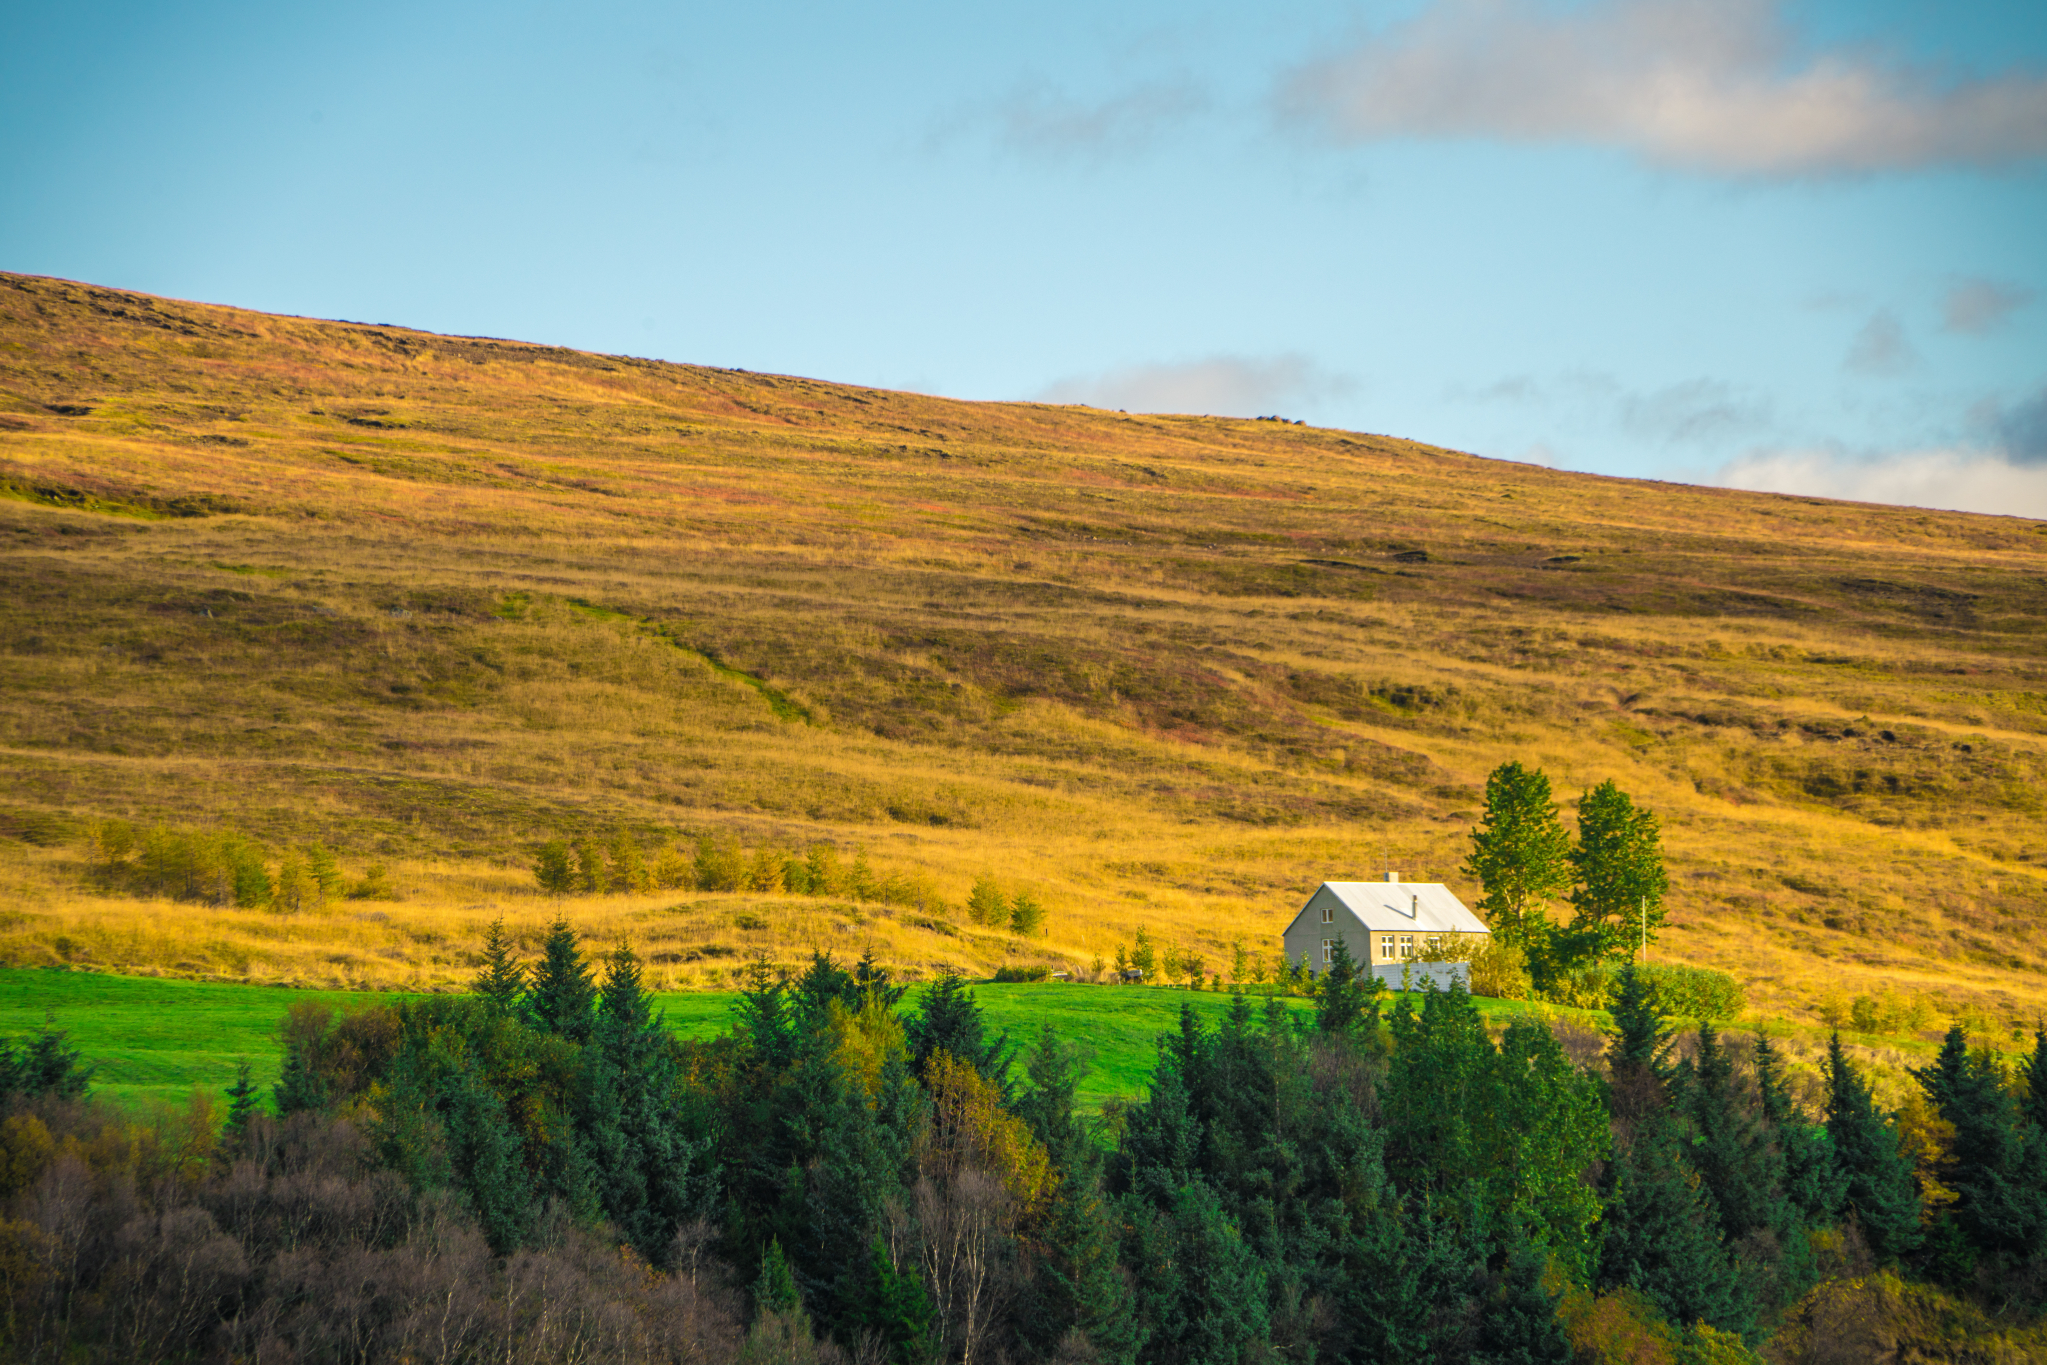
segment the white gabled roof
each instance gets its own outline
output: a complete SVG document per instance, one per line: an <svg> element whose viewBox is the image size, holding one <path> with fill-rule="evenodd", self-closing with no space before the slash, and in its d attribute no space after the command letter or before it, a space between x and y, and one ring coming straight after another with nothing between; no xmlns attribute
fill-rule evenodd
<svg viewBox="0 0 2047 1365"><path fill-rule="evenodd" d="M1445 884L1383 881L1375 882L1325 882L1303 907L1303 915L1325 895L1332 896L1370 930L1440 933L1487 934L1490 930Z"/></svg>

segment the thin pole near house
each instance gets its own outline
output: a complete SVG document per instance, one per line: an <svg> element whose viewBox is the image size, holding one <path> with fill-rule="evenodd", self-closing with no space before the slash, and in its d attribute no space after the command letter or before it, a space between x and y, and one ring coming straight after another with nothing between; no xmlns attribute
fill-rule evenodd
<svg viewBox="0 0 2047 1365"><path fill-rule="evenodd" d="M1638 910L1638 916L1640 927L1641 941L1639 957L1642 962L1646 963L1646 895L1640 899Z"/></svg>

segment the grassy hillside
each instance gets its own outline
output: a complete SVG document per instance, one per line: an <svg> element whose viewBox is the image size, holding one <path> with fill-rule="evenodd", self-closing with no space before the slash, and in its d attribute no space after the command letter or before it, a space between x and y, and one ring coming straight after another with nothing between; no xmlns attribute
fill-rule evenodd
<svg viewBox="0 0 2047 1365"><path fill-rule="evenodd" d="M527 940L556 912L526 871L543 839L627 832L649 851L708 832L790 852L821 842L868 858L868 897L679 893L569 899L566 911L594 936L632 936L666 990L719 987L748 952L873 951L912 972L1030 960L1089 966L1142 926L1227 970L1234 939L1262 954L1317 880L1396 870L1471 890L1456 870L1486 771L1507 756L1545 765L1568 795L1610 776L1664 816L1676 887L1664 956L1735 971L1766 1010L1807 1021L1888 990L1899 1030L1962 1018L1992 1034L2046 1011L2047 524L1561 474L1376 436L1279 423L966 402L384 327L275 317L11 275L0 280L0 957L327 987L436 988L465 979L480 926L502 913ZM382 863L397 896L288 915L178 903L95 882L85 833L99 816L245 834L273 851L323 838L353 878ZM1046 938L969 925L958 908L979 873L1035 891L1051 911Z"/></svg>

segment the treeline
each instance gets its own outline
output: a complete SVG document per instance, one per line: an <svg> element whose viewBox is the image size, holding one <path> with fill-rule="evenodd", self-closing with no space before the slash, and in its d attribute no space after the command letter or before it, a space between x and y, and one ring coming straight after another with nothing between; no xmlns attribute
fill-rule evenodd
<svg viewBox="0 0 2047 1365"><path fill-rule="evenodd" d="M667 842L650 851L629 831L620 830L607 838L552 839L541 846L532 863L534 879L543 891L554 896L646 893L655 889L759 893L835 897L924 908L937 908L941 898L927 879L897 871L877 874L861 848L848 861L832 843L818 843L797 851L762 843L749 852L731 835L701 835L689 847Z"/></svg>
<svg viewBox="0 0 2047 1365"><path fill-rule="evenodd" d="M475 995L403 1002L342 1016L303 1006L288 1020L280 1121L259 1116L244 1082L218 1128L196 1117L148 1136L47 1090L16 1089L1 1121L0 1280L9 1353L22 1360L308 1359L545 1360L1246 1365L1288 1357L1336 1362L1741 1362L1818 1277L1894 1264L1997 1301L2041 1304L2047 1264L2047 1035L2019 1076L1954 1037L1918 1083L1949 1132L1919 1167L1837 1043L1829 1058L1824 1112L1802 1112L1767 1039L1735 1048L1704 1026L1680 1060L1652 995L1624 970L1604 1055L1579 1065L1540 1023L1516 1022L1494 1040L1463 991L1404 998L1388 1013L1340 959L1304 1015L1239 995L1214 1029L1189 1010L1166 1039L1146 1099L1087 1118L1075 1104L1087 1053L1046 1029L1019 1046L987 1029L965 984L943 976L912 999L871 961L847 969L820 955L795 979L755 964L728 1037L679 1043L651 1009L629 948L610 951L593 972L572 932L558 925L537 964L515 963L495 934Z"/></svg>
<svg viewBox="0 0 2047 1365"><path fill-rule="evenodd" d="M317 843L275 851L237 832L154 825L143 829L123 820L101 820L90 826L87 849L93 878L104 889L211 905L269 909L284 913L313 909L336 900L389 900L396 894L382 865L370 865L359 878L346 877L332 851Z"/></svg>

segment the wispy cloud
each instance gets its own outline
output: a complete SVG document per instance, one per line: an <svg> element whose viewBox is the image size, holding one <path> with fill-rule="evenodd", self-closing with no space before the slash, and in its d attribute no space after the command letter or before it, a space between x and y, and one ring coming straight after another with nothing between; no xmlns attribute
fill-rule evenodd
<svg viewBox="0 0 2047 1365"><path fill-rule="evenodd" d="M2036 297L2031 289L2010 283L1978 278L1957 280L1943 299L1943 326L1947 331L1980 335L1994 331L2015 311Z"/></svg>
<svg viewBox="0 0 2047 1365"><path fill-rule="evenodd" d="M1906 337L1903 326L1890 310L1878 310L1869 317L1851 345L1845 363L1850 370L1870 376L1885 376L1899 374L1913 367L1919 358Z"/></svg>
<svg viewBox="0 0 2047 1365"><path fill-rule="evenodd" d="M1247 417L1272 414L1288 403L1306 402L1351 391L1354 383L1322 369L1302 355L1284 355L1268 358L1216 356L1188 362L1131 366L1054 382L1038 395L1042 401L1155 413L1196 413Z"/></svg>
<svg viewBox="0 0 2047 1365"><path fill-rule="evenodd" d="M2018 462L1998 452L1934 449L1866 459L1824 450L1759 451L1725 465L1712 481L1722 486L1878 503L2032 517L2047 517L2047 464Z"/></svg>
<svg viewBox="0 0 2047 1365"><path fill-rule="evenodd" d="M1587 143L1624 149L1654 164L1742 176L1828 175L1954 164L2001 165L2047 158L2047 75L2012 72L1985 79L1956 79L1859 51L1827 51L1799 60L1794 34L1773 0L1602 0L1562 11L1531 0L1438 0L1418 15L1336 57L1295 70L1281 88L1282 108L1345 141L1444 137Z"/></svg>
<svg viewBox="0 0 2047 1365"><path fill-rule="evenodd" d="M1189 79L1142 83L1107 98L1092 100L1077 99L1041 81L1020 87L978 117L992 122L999 141L1016 151L1035 156L1101 158L1141 151L1173 128L1209 109L1210 99L1206 90Z"/></svg>
<svg viewBox="0 0 2047 1365"><path fill-rule="evenodd" d="M1994 421L1994 430L2004 453L2013 462L2027 466L2047 466L2047 384L2030 397L1998 413Z"/></svg>

